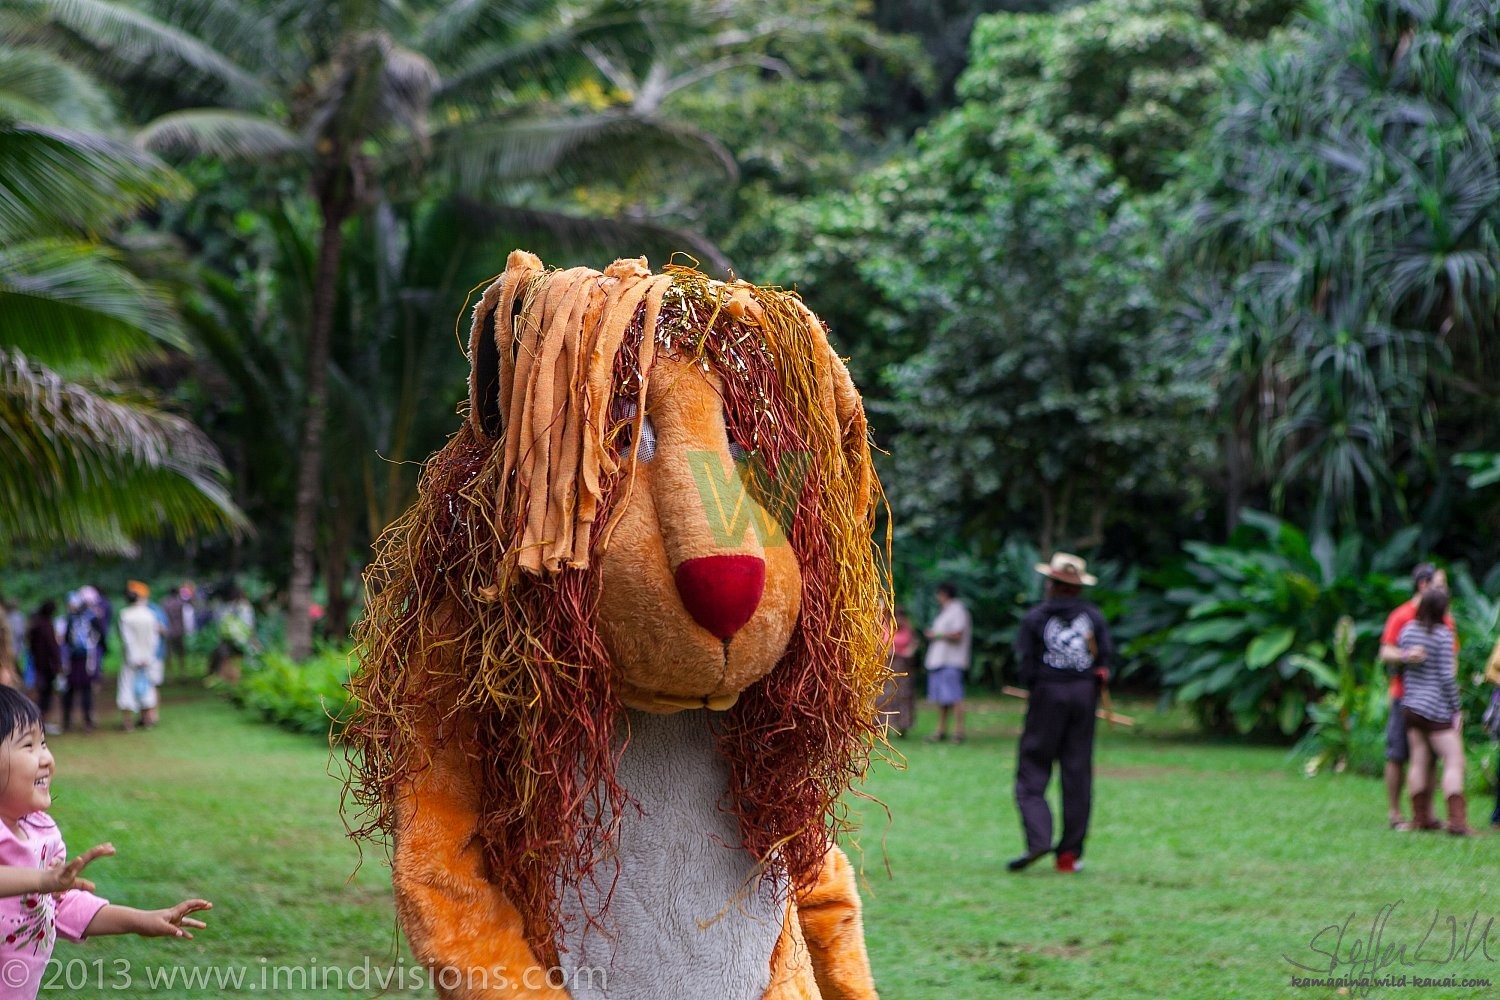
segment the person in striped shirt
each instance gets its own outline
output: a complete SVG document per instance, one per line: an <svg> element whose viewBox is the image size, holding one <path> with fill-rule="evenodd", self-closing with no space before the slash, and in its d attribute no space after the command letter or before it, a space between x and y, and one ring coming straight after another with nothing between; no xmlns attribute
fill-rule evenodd
<svg viewBox="0 0 1500 1000"><path fill-rule="evenodd" d="M1405 667L1403 705L1410 748L1410 769L1408 780L1413 814L1410 829L1441 829L1432 809L1434 792L1428 766L1434 755L1443 761L1442 789L1447 807L1449 833L1470 836L1463 791L1465 762L1460 722L1454 631L1447 618L1450 600L1447 589L1433 585L1422 593L1414 620L1402 627L1398 641Z"/></svg>

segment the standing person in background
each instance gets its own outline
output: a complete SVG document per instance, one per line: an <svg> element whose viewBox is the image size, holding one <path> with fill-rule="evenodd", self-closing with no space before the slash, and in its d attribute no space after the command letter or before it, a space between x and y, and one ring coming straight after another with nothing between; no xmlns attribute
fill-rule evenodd
<svg viewBox="0 0 1500 1000"><path fill-rule="evenodd" d="M239 682L241 675L243 656L259 647L255 639L255 613L253 607L239 586L230 586L228 604L219 611L217 625L220 641L214 652L209 673L232 685Z"/></svg>
<svg viewBox="0 0 1500 1000"><path fill-rule="evenodd" d="M11 603L7 618L15 652L17 670L22 680L22 688L29 684L33 669L30 664L29 650L26 634L28 626L28 619L19 604Z"/></svg>
<svg viewBox="0 0 1500 1000"><path fill-rule="evenodd" d="M16 611L10 603L0 597L0 684L16 688L21 688L21 663L23 662L21 650L23 635L17 628L15 622Z"/></svg>
<svg viewBox="0 0 1500 1000"><path fill-rule="evenodd" d="M1495 688L1492 694L1490 706L1484 718L1486 727L1493 737L1500 739L1500 641L1496 641L1486 665L1484 680ZM1500 830L1500 757L1497 757L1496 774L1496 801L1490 822L1492 828Z"/></svg>
<svg viewBox="0 0 1500 1000"><path fill-rule="evenodd" d="M166 633L166 648L164 656L164 672L170 672L173 664L184 667L186 663L186 637L196 632L198 625L197 609L194 604L196 593L193 584L185 582L175 590L170 591L161 604L167 620Z"/></svg>
<svg viewBox="0 0 1500 1000"><path fill-rule="evenodd" d="M1415 619L1402 627L1398 641L1405 667L1404 708L1411 759L1408 780L1413 818L1406 828L1423 830L1443 828L1433 815L1435 757L1441 757L1443 764L1442 788L1447 806L1449 834L1470 837L1464 792L1465 757L1463 752L1455 635L1449 622L1449 594L1443 587L1429 586L1420 598Z"/></svg>
<svg viewBox="0 0 1500 1000"><path fill-rule="evenodd" d="M915 668L916 634L909 617L899 606L894 613L894 628L891 634L892 649L888 677L879 702L879 709L897 737L904 737L913 725L915 716L915 688L913 675Z"/></svg>
<svg viewBox="0 0 1500 1000"><path fill-rule="evenodd" d="M102 631L95 603L88 601L84 590L70 594L65 630L67 649L67 668L62 703L62 732L69 731L74 703L80 703L85 731L94 729L93 713L93 687L102 656Z"/></svg>
<svg viewBox="0 0 1500 1000"><path fill-rule="evenodd" d="M185 662L185 637L187 633L184 611L187 606L180 591L168 591L160 606L166 618L165 636L164 673L171 673L175 664L180 669Z"/></svg>
<svg viewBox="0 0 1500 1000"><path fill-rule="evenodd" d="M1071 874L1080 868L1091 813L1095 716L1101 687L1107 683L1115 646L1100 609L1081 597L1082 587L1097 584L1097 579L1087 573L1084 559L1058 551L1048 564L1036 564L1035 570L1047 578L1043 600L1023 617L1016 643L1022 681L1031 690L1018 752L1015 794L1026 842L1026 853L1008 863L1009 871L1020 871L1052 851L1053 818L1045 796L1054 763L1059 765L1064 826L1055 848L1057 871Z"/></svg>
<svg viewBox="0 0 1500 1000"><path fill-rule="evenodd" d="M928 698L940 708L938 729L928 738L928 742L939 742L948 739L950 713L953 718L953 742L962 743L964 739L964 678L970 662L972 624L969 612L958 598L955 585L943 582L936 590L940 610L931 627L924 633L929 642L925 662L928 678Z"/></svg>
<svg viewBox="0 0 1500 1000"><path fill-rule="evenodd" d="M116 699L122 714L122 726L127 733L136 727L131 713L139 713L141 725L149 729L156 724L158 716L158 699L157 686L161 681L161 661L158 654L163 633L161 622L148 604L149 590L141 581L129 581L126 590L131 603L120 615L119 625L123 642L123 658Z"/></svg>
<svg viewBox="0 0 1500 1000"><path fill-rule="evenodd" d="M38 606L27 626L26 637L35 675L36 700L39 706L45 730L57 732L57 727L46 720L53 701L57 677L62 671L63 657L54 620L57 610L56 602L47 599Z"/></svg>
<svg viewBox="0 0 1500 1000"><path fill-rule="evenodd" d="M92 585L85 585L79 589L78 594L94 616L97 624L98 639L91 651L88 666L88 674L95 683L101 682L103 675L103 661L108 652L108 643L113 617L113 605L99 589Z"/></svg>
<svg viewBox="0 0 1500 1000"><path fill-rule="evenodd" d="M1415 618L1422 594L1430 587L1446 588L1446 573L1431 563L1424 562L1413 568L1413 596L1389 613L1382 633L1379 657L1389 672L1389 712L1386 733L1386 754L1385 777L1388 805L1388 825L1393 829L1403 829L1407 826L1401 811L1401 802L1405 769L1410 757L1404 708L1404 655L1398 643L1402 629ZM1454 654L1458 651L1457 631L1449 613L1444 622L1454 633Z"/></svg>

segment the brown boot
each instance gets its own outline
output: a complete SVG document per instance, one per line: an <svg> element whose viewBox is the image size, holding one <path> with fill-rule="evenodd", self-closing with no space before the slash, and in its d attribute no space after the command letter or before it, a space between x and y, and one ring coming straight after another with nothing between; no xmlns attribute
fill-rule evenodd
<svg viewBox="0 0 1500 1000"><path fill-rule="evenodd" d="M1407 830L1439 830L1444 829L1442 823L1436 820L1432 813L1433 793L1430 789L1411 793L1412 818L1410 822L1403 827Z"/></svg>
<svg viewBox="0 0 1500 1000"><path fill-rule="evenodd" d="M1468 826L1465 795L1460 794L1453 794L1446 797L1448 820L1447 830L1451 834L1457 836L1474 836L1476 832Z"/></svg>

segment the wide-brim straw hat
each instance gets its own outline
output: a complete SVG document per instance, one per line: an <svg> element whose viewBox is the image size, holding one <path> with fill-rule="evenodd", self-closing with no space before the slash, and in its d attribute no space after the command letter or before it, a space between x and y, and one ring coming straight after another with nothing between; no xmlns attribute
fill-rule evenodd
<svg viewBox="0 0 1500 1000"><path fill-rule="evenodd" d="M1050 563L1035 563L1035 571L1042 575L1059 582L1083 586L1092 586L1098 583L1098 579L1086 572L1087 565L1085 560L1071 553L1055 552L1051 558Z"/></svg>

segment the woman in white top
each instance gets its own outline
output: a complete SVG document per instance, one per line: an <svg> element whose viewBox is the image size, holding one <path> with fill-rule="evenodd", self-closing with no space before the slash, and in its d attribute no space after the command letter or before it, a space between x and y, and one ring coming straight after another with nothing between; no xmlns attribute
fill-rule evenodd
<svg viewBox="0 0 1500 1000"><path fill-rule="evenodd" d="M149 589L140 581L130 581L126 588L131 603L119 616L119 626L123 642L123 657L116 697L122 716L122 726L127 731L133 730L135 723L132 713L139 713L141 724L146 727L154 726L157 720L158 697L156 688L163 678L160 651L165 631L160 619L148 604Z"/></svg>
<svg viewBox="0 0 1500 1000"><path fill-rule="evenodd" d="M1432 585L1421 594L1415 619L1402 628L1398 641L1405 667L1403 704L1410 748L1409 788L1412 802L1413 818L1407 828L1442 829L1433 812L1434 790L1427 786L1431 758L1435 754L1443 760L1442 790L1447 803L1449 833L1464 836L1472 835L1466 816L1466 801L1463 794L1465 766L1456 677L1457 663L1453 630L1444 622L1450 599L1446 589Z"/></svg>

